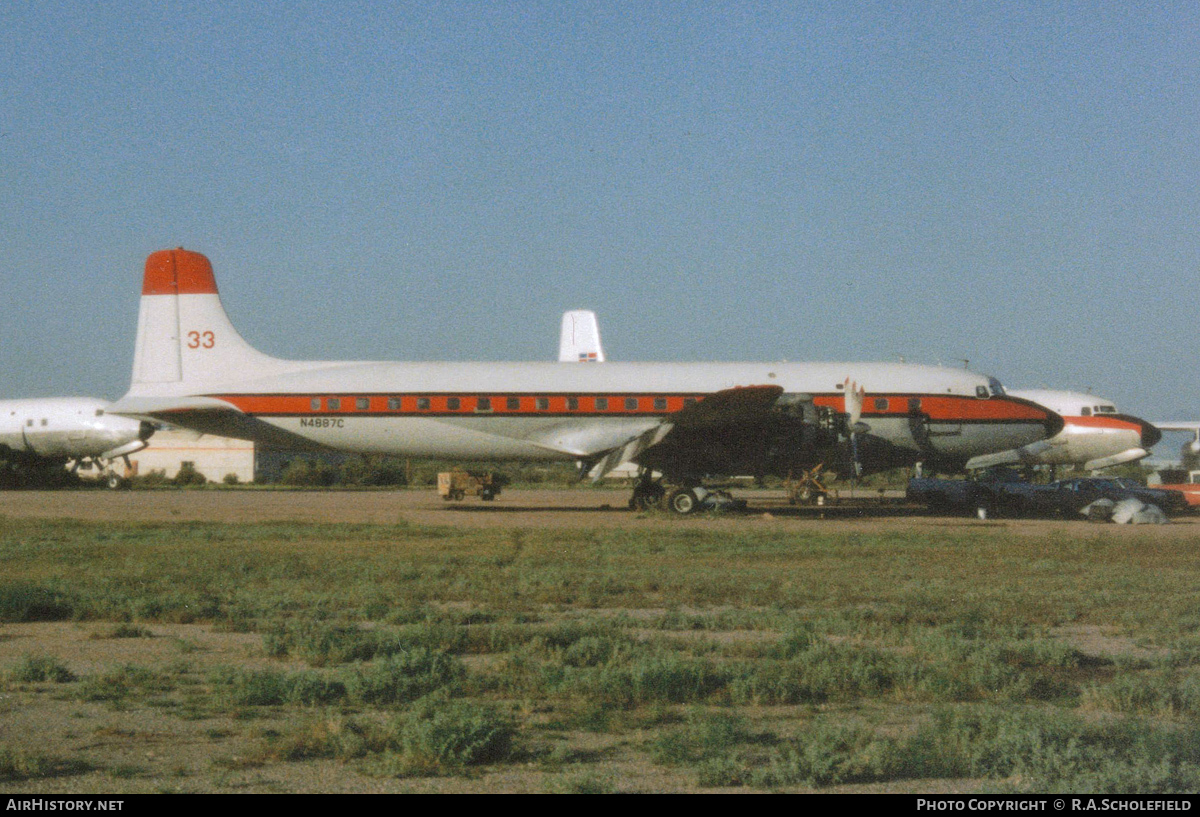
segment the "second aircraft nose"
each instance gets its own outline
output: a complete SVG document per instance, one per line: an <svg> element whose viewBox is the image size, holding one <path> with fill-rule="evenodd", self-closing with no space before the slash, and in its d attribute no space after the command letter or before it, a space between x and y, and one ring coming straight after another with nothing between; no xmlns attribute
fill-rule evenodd
<svg viewBox="0 0 1200 817"><path fill-rule="evenodd" d="M1142 447L1147 449L1151 448L1161 441L1162 437L1162 432L1156 427L1148 422L1136 417L1122 414L1116 416L1120 419L1134 424L1139 426L1141 430L1140 439L1140 443Z"/></svg>

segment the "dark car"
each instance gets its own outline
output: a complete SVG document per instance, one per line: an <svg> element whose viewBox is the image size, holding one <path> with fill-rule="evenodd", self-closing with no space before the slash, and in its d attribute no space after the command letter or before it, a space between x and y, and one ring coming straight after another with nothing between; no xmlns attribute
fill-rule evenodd
<svg viewBox="0 0 1200 817"><path fill-rule="evenodd" d="M927 504L934 510L965 510L977 512L981 518L991 515L1010 516L1074 516L1097 500L1105 499L1115 503L1132 498L1156 507L1169 516L1189 509L1186 499L1181 491L1149 488L1131 479L1088 477L1063 480L1048 484L1036 484L1023 480L1012 471L998 470L970 480L925 478L909 480L908 497L910 501Z"/></svg>
<svg viewBox="0 0 1200 817"><path fill-rule="evenodd" d="M1168 515L1185 511L1188 507L1185 497L1178 491L1149 488L1133 480L1114 478L1086 477L1059 481L1045 485L1005 485L1005 503L1012 512L1031 514L1050 514L1075 515L1097 500L1106 499L1115 503L1132 498L1157 507Z"/></svg>

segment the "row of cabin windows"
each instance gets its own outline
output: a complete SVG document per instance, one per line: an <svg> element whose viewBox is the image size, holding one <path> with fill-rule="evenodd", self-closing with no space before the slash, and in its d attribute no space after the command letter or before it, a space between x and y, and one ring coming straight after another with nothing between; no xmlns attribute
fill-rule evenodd
<svg viewBox="0 0 1200 817"><path fill-rule="evenodd" d="M482 397L472 398L446 397L444 411L459 411L472 408L480 412L494 411L499 407L506 411L520 411L522 407L522 397ZM311 401L311 411L338 411L349 410L370 411L370 399L365 397L349 398L330 397L324 398L314 397ZM625 411L637 411L643 408L642 398L634 397L618 398L594 397L592 410L604 412L622 404ZM549 411L551 407L550 397L536 397L532 398L534 411ZM417 397L414 402L418 411L432 411L432 397ZM393 396L387 399L387 411L402 411L402 398ZM652 405L654 411L668 411L667 397L654 397ZM875 398L872 405L876 411L888 411L890 406L889 398ZM578 411L580 407L580 397L566 397L565 402L566 411ZM920 410L920 399L914 398L908 401L910 411ZM684 406L696 403L697 397L684 397Z"/></svg>
<svg viewBox="0 0 1200 817"><path fill-rule="evenodd" d="M885 412L890 409L891 403L890 398L876 398L872 401L875 411ZM921 402L920 398L909 398L907 401L907 410L910 412L919 412L921 409Z"/></svg>
<svg viewBox="0 0 1200 817"><path fill-rule="evenodd" d="M480 397L472 398L446 397L445 402L445 411L460 411L466 408L481 412L493 411L501 407L505 411L520 411L522 407L522 397ZM341 411L346 410L369 411L370 407L370 398L313 397L311 401L311 411ZM611 406L623 405L625 411L637 411L643 408L643 398L633 397L619 398L595 397L593 401L593 411L609 411ZM550 411L552 401L547 397L534 397L533 409L537 411ZM428 411L432 409L432 397L416 397L415 402L417 411ZM653 397L652 402L652 411L668 411L668 401L666 397ZM402 397L388 397L387 411L402 411ZM566 411L578 411L580 407L580 397L566 397L565 402ZM684 397L683 405L691 405L697 402L697 397Z"/></svg>
<svg viewBox="0 0 1200 817"><path fill-rule="evenodd" d="M33 418L28 418L25 422L25 427L33 427L35 422ZM48 426L48 418L40 418L40 426L44 427ZM95 412L95 416L99 417L104 415L104 409L97 409ZM15 412L11 412L9 416L15 415Z"/></svg>
<svg viewBox="0 0 1200 817"><path fill-rule="evenodd" d="M95 409L95 417L100 417L104 415L104 409ZM30 418L24 423L28 427L32 427L34 424L34 419ZM39 421L41 426L48 426L48 418L43 418ZM16 411L10 412L10 416L16 416Z"/></svg>
<svg viewBox="0 0 1200 817"><path fill-rule="evenodd" d="M34 427L34 419L30 418L31 419L27 419L25 423L26 427ZM48 419L43 417L40 421L40 425L44 427L48 425ZM98 411L96 416L102 416L102 412Z"/></svg>

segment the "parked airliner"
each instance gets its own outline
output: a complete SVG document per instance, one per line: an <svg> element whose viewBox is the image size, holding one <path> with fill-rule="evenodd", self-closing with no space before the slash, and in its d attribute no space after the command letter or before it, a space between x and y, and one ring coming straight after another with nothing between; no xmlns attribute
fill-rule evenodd
<svg viewBox="0 0 1200 817"><path fill-rule="evenodd" d="M965 464L969 470L1001 465L1038 466L1081 465L1089 471L1138 461L1150 455L1150 450L1162 437L1160 430L1145 420L1119 412L1113 402L1090 394L1067 391L1039 390L1014 390L1009 393L1047 407L1064 418L1064 427L1060 433L1049 439L1007 451L973 458Z"/></svg>
<svg viewBox="0 0 1200 817"><path fill-rule="evenodd" d="M109 469L113 460L123 458L143 449L154 430L153 424L108 413L107 401L84 397L58 397L0 401L0 458L9 476L24 484L55 481L68 465L73 469L99 467L110 487L121 487L122 477Z"/></svg>
<svg viewBox="0 0 1200 817"><path fill-rule="evenodd" d="M559 363L388 362L319 362L278 360L253 349L232 326L221 302L209 259L182 248L151 253L145 267L131 387L112 410L191 429L273 445L441 458L575 460L595 479L628 461L661 473L671 489L667 504L680 513L696 508L703 477L721 474L783 474L833 462L865 472L920 460L961 465L973 456L1022 446L1056 435L1063 426L1059 415L1030 401L1006 395L999 381L961 369L890 363L618 363L566 366ZM663 486L640 485L646 498L662 496Z"/></svg>
<svg viewBox="0 0 1200 817"><path fill-rule="evenodd" d="M1020 448L972 458L966 464L967 471L1000 465L1040 466L1081 465L1088 470L1096 470L1120 464L1135 462L1149 455L1149 451L1161 438L1161 430L1193 430L1200 441L1200 426L1195 423L1152 424L1133 416L1121 414L1112 402L1086 393L1044 389L1040 390L1008 390L1009 395L1030 400L1049 408L1064 418L1063 430L1051 439L1039 441ZM605 360L596 315L587 309L564 313L559 352L559 362Z"/></svg>

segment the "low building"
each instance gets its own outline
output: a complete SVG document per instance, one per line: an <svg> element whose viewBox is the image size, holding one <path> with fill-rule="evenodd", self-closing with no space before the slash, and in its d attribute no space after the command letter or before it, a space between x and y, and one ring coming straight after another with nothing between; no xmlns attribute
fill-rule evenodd
<svg viewBox="0 0 1200 817"><path fill-rule="evenodd" d="M231 473L240 482L253 482L255 475L255 447L252 442L176 429L161 429L150 438L148 447L130 456L132 475L145 476L155 471L162 471L167 478L174 478L186 463L210 481L222 483Z"/></svg>

